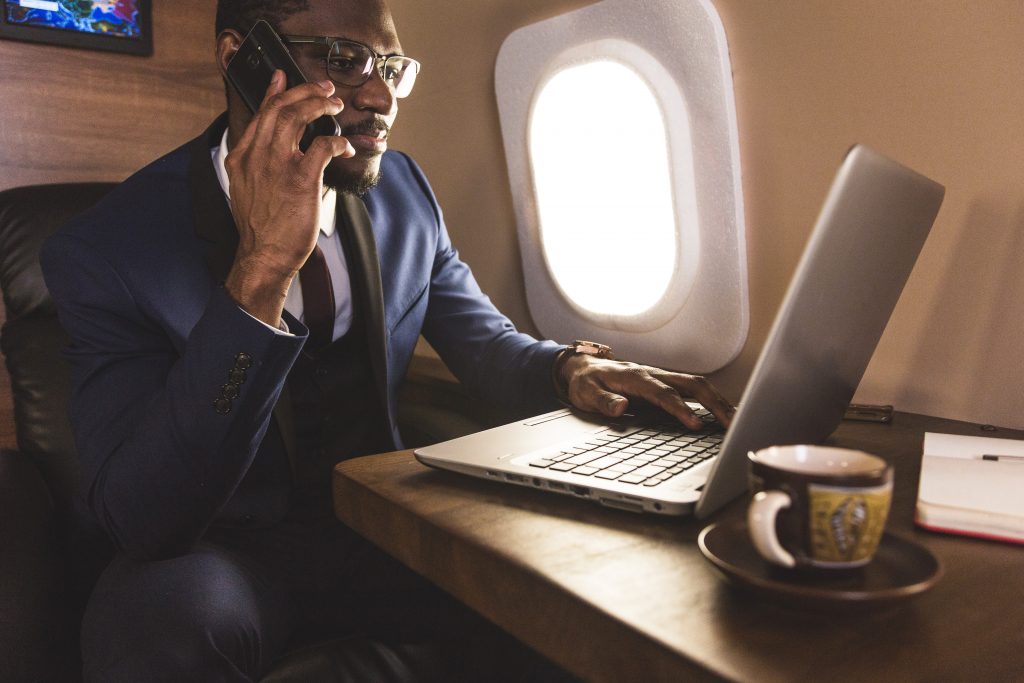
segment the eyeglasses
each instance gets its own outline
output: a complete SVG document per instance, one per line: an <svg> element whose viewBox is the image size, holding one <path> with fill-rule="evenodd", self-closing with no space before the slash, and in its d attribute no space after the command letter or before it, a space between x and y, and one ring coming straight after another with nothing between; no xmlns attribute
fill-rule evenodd
<svg viewBox="0 0 1024 683"><path fill-rule="evenodd" d="M281 35L282 41L287 44L316 44L328 47L326 66L328 76L332 81L347 87L358 87L366 83L376 69L382 78L392 89L396 98L404 98L410 94L420 68L420 62L401 55L380 55L366 45L342 38L290 35Z"/></svg>

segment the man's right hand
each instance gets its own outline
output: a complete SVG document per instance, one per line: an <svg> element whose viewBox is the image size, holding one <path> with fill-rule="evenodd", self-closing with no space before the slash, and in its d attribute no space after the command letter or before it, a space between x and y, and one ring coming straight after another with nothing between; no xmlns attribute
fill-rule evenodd
<svg viewBox="0 0 1024 683"><path fill-rule="evenodd" d="M344 108L340 98L333 96L335 86L329 81L303 84L287 90L284 72L277 70L260 107L227 157L225 162L230 184L231 208L239 235L239 243L233 266L225 282L226 290L245 311L273 326L279 326L285 298L292 280L316 244L323 191L323 172L334 156L351 157L356 153L345 137L318 136L303 154L298 146L306 126L322 115L336 115Z"/></svg>

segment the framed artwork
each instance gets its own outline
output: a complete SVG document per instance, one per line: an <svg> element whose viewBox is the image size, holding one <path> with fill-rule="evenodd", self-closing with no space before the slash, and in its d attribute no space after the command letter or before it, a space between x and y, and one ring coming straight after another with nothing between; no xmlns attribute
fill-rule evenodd
<svg viewBox="0 0 1024 683"><path fill-rule="evenodd" d="M139 55L152 55L152 31L151 0L0 0L0 38L46 43L80 48L122 52Z"/></svg>

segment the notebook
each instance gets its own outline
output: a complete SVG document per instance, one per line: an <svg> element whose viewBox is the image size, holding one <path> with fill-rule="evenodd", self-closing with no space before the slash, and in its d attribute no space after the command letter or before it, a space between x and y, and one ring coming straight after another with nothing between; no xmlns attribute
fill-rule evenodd
<svg viewBox="0 0 1024 683"><path fill-rule="evenodd" d="M487 479L588 499L607 506L641 512L706 517L747 490L747 453L770 445L819 442L829 436L838 425L872 355L939 210L945 191L941 185L860 144L850 150L841 164L728 431L722 434L713 424L693 435L677 423L668 435L633 414L616 420L564 409L416 450L416 459L429 466Z"/></svg>
<svg viewBox="0 0 1024 683"><path fill-rule="evenodd" d="M924 443L915 520L918 525L931 530L1024 544L1024 453L1024 441L998 438L926 433Z"/></svg>

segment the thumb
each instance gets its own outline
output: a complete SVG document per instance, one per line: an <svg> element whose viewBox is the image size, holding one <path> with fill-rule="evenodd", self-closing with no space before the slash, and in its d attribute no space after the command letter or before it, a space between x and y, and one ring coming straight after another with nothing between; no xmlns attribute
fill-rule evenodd
<svg viewBox="0 0 1024 683"><path fill-rule="evenodd" d="M629 402L625 397L614 393L598 389L593 398L593 402L598 411L607 416L618 417L625 413Z"/></svg>

